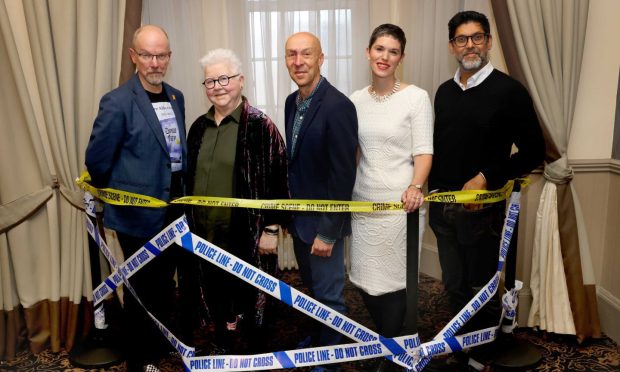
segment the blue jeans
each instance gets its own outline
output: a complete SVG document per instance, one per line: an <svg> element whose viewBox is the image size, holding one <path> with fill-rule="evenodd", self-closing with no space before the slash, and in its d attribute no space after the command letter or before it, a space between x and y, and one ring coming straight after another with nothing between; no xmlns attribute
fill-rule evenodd
<svg viewBox="0 0 620 372"><path fill-rule="evenodd" d="M344 243L343 239L337 240L333 247L332 253L330 257L321 257L310 254L312 244L305 243L297 237L293 237L295 255L297 260L304 285L310 288L314 299L341 313L346 311L343 292L345 280L344 253ZM320 332L318 346L333 345L338 344L343 336L340 333L326 326L322 326Z"/></svg>
<svg viewBox="0 0 620 372"><path fill-rule="evenodd" d="M430 212L429 223L437 239L439 258L442 271L442 280L448 294L452 315L458 313L481 288L490 280L497 270L499 255L499 246L504 218L505 202L501 202L493 204L487 204L480 210L467 210L460 204L430 203ZM498 291L494 297L462 328L460 333L472 331L498 324L501 312Z"/></svg>

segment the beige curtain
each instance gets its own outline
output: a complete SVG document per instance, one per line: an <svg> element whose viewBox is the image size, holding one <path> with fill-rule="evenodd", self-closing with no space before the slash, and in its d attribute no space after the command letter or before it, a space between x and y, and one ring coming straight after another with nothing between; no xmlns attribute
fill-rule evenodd
<svg viewBox="0 0 620 372"><path fill-rule="evenodd" d="M594 278L587 239L578 201L571 184L573 173L569 165L566 152L570 136L582 58L589 4L589 0L507 0L492 2L509 69L524 80L530 91L545 131L547 142L547 163L544 173L546 181L541 197L537 217L535 243L533 249L531 281L533 300L527 325L552 332L576 335L578 340L601 336L597 309Z"/></svg>
<svg viewBox="0 0 620 372"><path fill-rule="evenodd" d="M81 203L81 196L73 181L83 168L83 156L100 95L117 85L120 66L125 0L76 1L2 0L0 6L0 81L2 128L0 139L0 334L0 359L12 359L21 344L27 344L34 353L48 346L55 352L64 347L70 350L77 332L79 312L89 307L79 306L84 298L90 299L92 290L87 243L82 212L77 208Z"/></svg>

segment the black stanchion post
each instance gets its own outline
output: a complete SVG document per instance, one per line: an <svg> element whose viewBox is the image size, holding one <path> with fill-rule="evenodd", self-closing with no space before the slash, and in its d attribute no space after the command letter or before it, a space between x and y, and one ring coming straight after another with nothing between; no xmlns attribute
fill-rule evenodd
<svg viewBox="0 0 620 372"><path fill-rule="evenodd" d="M540 352L529 341L516 338L512 332L509 333L503 332L500 327L498 334L498 350L494 359L494 364L499 367L515 369L522 369L536 365L542 358ZM508 292L515 287L518 238L518 219L514 227L505 265L505 287ZM517 180L512 191L520 191L520 185ZM511 325L513 321L508 321L504 318L502 321L507 323L507 325Z"/></svg>
<svg viewBox="0 0 620 372"><path fill-rule="evenodd" d="M405 333L411 335L418 332L417 317L418 319L418 286L419 248L419 210L407 214L407 238L406 247L407 251L406 268L406 305L405 328Z"/></svg>
<svg viewBox="0 0 620 372"><path fill-rule="evenodd" d="M115 337L111 329L107 328L103 329L93 327L89 338L79 345L75 345L69 354L69 359L73 365L83 368L105 368L119 364L124 360L123 352L114 346L119 344L118 340L114 341ZM100 250L93 238L89 234L89 249L91 269L91 276L93 284L94 289L101 283L100 260L99 262ZM90 217L92 222L97 226L101 238L105 239L102 223L101 213L97 211L97 221ZM104 312L105 307L104 305L105 301L102 301L97 308Z"/></svg>

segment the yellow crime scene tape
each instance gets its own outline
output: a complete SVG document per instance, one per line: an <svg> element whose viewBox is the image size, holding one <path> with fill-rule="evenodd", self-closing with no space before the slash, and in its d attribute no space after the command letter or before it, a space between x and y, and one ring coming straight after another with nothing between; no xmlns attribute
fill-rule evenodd
<svg viewBox="0 0 620 372"><path fill-rule="evenodd" d="M82 189L89 192L94 196L107 203L116 205L135 206L154 208L166 207L171 204L185 204L198 206L240 208L298 211L317 212L367 212L390 211L403 211L403 202L338 201L334 200L274 199L270 200L247 199L201 196L187 196L175 199L168 203L157 198L109 188L99 189L89 184L91 177L85 170L80 177L76 180L76 184ZM452 203L467 203L476 204L493 203L504 200L511 194L515 180L509 180L501 189L491 191L483 190L466 190L435 193L425 196L424 200L429 202ZM531 183L527 177L516 180L524 188Z"/></svg>

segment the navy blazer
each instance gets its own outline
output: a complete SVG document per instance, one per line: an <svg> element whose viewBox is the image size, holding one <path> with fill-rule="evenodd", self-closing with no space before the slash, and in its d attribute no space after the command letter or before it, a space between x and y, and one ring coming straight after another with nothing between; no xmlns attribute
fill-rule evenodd
<svg viewBox="0 0 620 372"><path fill-rule="evenodd" d="M170 201L171 171L171 162L162 128L150 100L137 75L134 75L130 80L102 97L97 115L86 151L85 163L92 179L93 186L100 188L112 188L154 197L166 201ZM104 208L104 226L129 235L141 237L151 237L161 230L165 221L166 208L148 208L121 206L106 204ZM177 121L182 148L182 156L183 172L185 172L187 157L184 98L181 92L164 83L164 87L169 99Z"/></svg>
<svg viewBox="0 0 620 372"><path fill-rule="evenodd" d="M295 153L291 154L292 130L296 109L297 90L286 98L285 109L286 131L289 181L289 187L292 199L302 199L351 200L356 173L356 151L358 144L357 130L358 126L356 110L352 102L325 79L316 91L309 108L303 120L295 147ZM339 239L351 234L350 213L320 213L303 212L295 214L289 230L307 244L311 244L318 234L328 238Z"/></svg>

